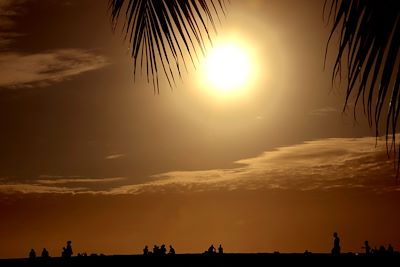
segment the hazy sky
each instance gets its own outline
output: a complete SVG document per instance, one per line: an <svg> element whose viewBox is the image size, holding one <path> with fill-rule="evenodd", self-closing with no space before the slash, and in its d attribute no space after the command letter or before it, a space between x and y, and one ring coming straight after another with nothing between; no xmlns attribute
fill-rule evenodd
<svg viewBox="0 0 400 267"><path fill-rule="evenodd" d="M211 244L223 244L226 252L319 251L329 252L333 243L332 232L339 231L344 251L359 251L367 238L372 246L391 243L400 250L398 205L400 198L400 188L395 177L393 162L387 158L384 141L375 142L374 133L360 112L356 123L351 110L342 114L344 93L340 86L331 87L331 70L335 47L330 50L327 70L323 70L325 46L329 31L322 18L323 0L232 1L213 36L214 43L240 40L252 58L254 81L246 86L241 95L219 95L202 83L205 78L201 68L204 58L201 54L195 68L190 65L172 90L162 78L159 95L154 93L152 84L148 84L144 76L133 77L133 66L128 43L120 29L113 34L106 1L84 0L0 0L0 257L25 257L33 246L39 252L46 246L52 255L59 255L67 240L72 240L75 252L101 252L107 254L140 253L144 245L173 244L178 252L202 252Z"/></svg>

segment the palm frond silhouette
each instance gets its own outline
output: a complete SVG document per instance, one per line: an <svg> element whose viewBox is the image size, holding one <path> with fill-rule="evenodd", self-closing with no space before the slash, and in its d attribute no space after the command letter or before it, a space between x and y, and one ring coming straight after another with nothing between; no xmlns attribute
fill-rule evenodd
<svg viewBox="0 0 400 267"><path fill-rule="evenodd" d="M354 117L357 105L362 101L362 106L369 123L370 127L375 126L376 136L380 136L379 129L381 119L385 120L385 133L387 145L390 151L392 147L395 151L396 134L400 110L400 94L399 90L400 80L400 57L399 53L400 45L400 1L396 0L325 0L324 14L332 25L331 33L328 42L328 46L334 33L339 34L339 45L335 62L333 67L332 82L345 73L347 86L344 106L346 107L352 97L354 97ZM345 69L342 69L342 63L345 63ZM387 140L391 136L391 143Z"/></svg>
<svg viewBox="0 0 400 267"><path fill-rule="evenodd" d="M175 77L174 72L181 76L181 65L186 66L184 51L188 53L192 64L198 55L198 49L204 54L205 48L205 39L211 41L209 26L215 31L215 19L219 19L219 14L225 12L225 0L161 0L109 0L109 7L111 11L111 17L114 29L115 29L121 10L125 9L125 17L124 30L131 44L131 53L134 63L134 77L140 63L140 69L145 68L148 82L152 82L154 86L154 90L159 92L159 72L161 67L167 79L170 86L175 82Z"/></svg>
<svg viewBox="0 0 400 267"><path fill-rule="evenodd" d="M347 87L344 103L345 108L349 103L351 97L355 96L354 109L354 115L361 100L370 128L374 125L378 137L380 121L385 120L385 132L388 151L394 147L400 111L400 94L399 90L400 78L400 24L399 20L400 10L400 0L325 0L324 15L332 25L331 32L327 44L327 50L335 33L339 34L339 44L332 72L332 82L345 71ZM131 44L135 76L139 61L141 70L144 62L146 66L147 80L152 79L154 90L159 91L158 74L161 65L170 85L175 81L174 73L181 75L181 62L186 66L183 50L188 52L192 63L197 56L197 48L204 53L206 39L211 40L208 27L206 21L210 21L211 26L215 31L215 22L221 12L225 13L225 0L110 0L111 18L115 28L121 10L125 8L125 21L124 28ZM389 135L392 139L389 149Z"/></svg>

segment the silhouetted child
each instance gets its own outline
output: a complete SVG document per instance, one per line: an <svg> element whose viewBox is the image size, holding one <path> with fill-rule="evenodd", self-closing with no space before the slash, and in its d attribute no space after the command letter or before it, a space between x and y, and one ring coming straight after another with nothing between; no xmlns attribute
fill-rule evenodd
<svg viewBox="0 0 400 267"><path fill-rule="evenodd" d="M29 258L32 259L36 258L36 253L34 249L32 248L29 253Z"/></svg>
<svg viewBox="0 0 400 267"><path fill-rule="evenodd" d="M337 232L334 232L333 236L334 238L334 245L331 252L332 252L332 255L340 255L340 249L341 251L340 244L340 238L338 236Z"/></svg>
<svg viewBox="0 0 400 267"><path fill-rule="evenodd" d="M218 248L218 252L219 254L223 254L223 249L221 243Z"/></svg>
<svg viewBox="0 0 400 267"><path fill-rule="evenodd" d="M149 253L148 246L146 245L143 250L143 255L148 255Z"/></svg>
<svg viewBox="0 0 400 267"><path fill-rule="evenodd" d="M172 246L171 244L169 247L169 253L167 254L174 255L175 255L175 251L173 247Z"/></svg>
<svg viewBox="0 0 400 267"><path fill-rule="evenodd" d="M370 255L371 253L371 247L369 246L369 242L367 240L364 242L364 246L363 247L361 247L365 249L365 253L366 255Z"/></svg>
<svg viewBox="0 0 400 267"><path fill-rule="evenodd" d="M46 248L43 248L41 255L42 258L48 258L49 257L49 253Z"/></svg>

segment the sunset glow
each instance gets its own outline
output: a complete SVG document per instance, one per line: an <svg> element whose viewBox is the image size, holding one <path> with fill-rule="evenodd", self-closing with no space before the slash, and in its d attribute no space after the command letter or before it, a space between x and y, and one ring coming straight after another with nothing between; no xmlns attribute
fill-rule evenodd
<svg viewBox="0 0 400 267"><path fill-rule="evenodd" d="M204 78L209 89L215 91L220 94L232 94L245 89L250 85L253 68L251 59L247 50L238 43L232 42L225 43L219 44L211 49L206 57L203 67L204 74Z"/></svg>
<svg viewBox="0 0 400 267"><path fill-rule="evenodd" d="M276 266L268 260L252 265L226 262L242 257L283 259L286 255L304 259L323 256L337 264L331 253L335 243L333 233L338 232L343 259L364 254L366 239L372 248L391 245L400 252L400 188L397 150L387 151L391 136L376 136L362 107L363 95L350 95L344 110L348 80L362 85L362 78L349 79L348 62L378 76L375 86L380 89L384 85L373 68L380 59L369 60L371 51L381 51L382 61L399 62L397 36L393 34L394 45L380 50L374 46L384 42L382 38L374 39L372 47L362 37L348 39L369 51L357 61L344 60L336 65L343 69L342 81L332 79L332 71L339 48L340 30L326 50L331 28L323 19L324 1L264 0L223 0L219 1L181 0L0 0L0 266L20 266L20 262L37 266L207 266ZM369 23L368 9L358 11L366 2L378 11L378 15L388 16L379 8L394 5L400 9L399 1L350 1L338 1L351 6ZM383 100L379 133L385 135L385 122L395 122L388 114L398 114L391 107L400 106L399 101ZM378 91L370 94L371 78L366 80L365 102L377 103ZM178 257L158 254L163 244L168 251L172 246ZM114 260L114 256L128 260L128 265L104 264ZM48 252L50 262L66 264L48 265L41 257L44 247ZM208 257L210 247L218 251L220 244L224 255ZM72 241L73 255L63 253L68 241ZM37 262L26 260L34 249ZM396 147L400 145L400 131L395 131ZM386 96L397 96L399 90L388 90ZM346 17L338 26L348 21L352 25L359 25ZM393 65L393 75L397 75L400 65ZM325 16L330 14L331 4L326 4ZM17 259L14 264L3 264L8 259ZM370 70L360 62L372 62ZM386 57L393 49L397 57ZM397 88L395 80L386 86ZM374 105L369 118L374 118ZM399 11L394 17L397 24Z"/></svg>

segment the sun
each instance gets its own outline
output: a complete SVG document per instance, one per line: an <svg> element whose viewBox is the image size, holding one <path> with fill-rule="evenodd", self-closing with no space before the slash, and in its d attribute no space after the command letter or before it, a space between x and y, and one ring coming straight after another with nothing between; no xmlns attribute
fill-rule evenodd
<svg viewBox="0 0 400 267"><path fill-rule="evenodd" d="M228 94L244 89L249 85L252 70L252 66L249 54L245 47L242 46L238 43L232 42L228 42L213 47L207 56L204 63L204 78L206 81L206 86L208 86L219 93Z"/></svg>

